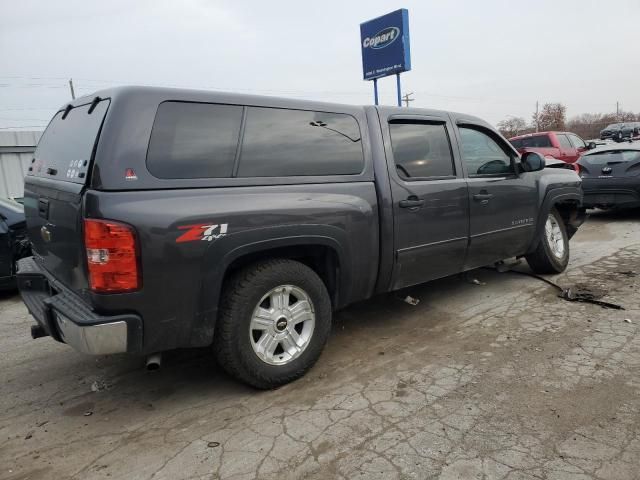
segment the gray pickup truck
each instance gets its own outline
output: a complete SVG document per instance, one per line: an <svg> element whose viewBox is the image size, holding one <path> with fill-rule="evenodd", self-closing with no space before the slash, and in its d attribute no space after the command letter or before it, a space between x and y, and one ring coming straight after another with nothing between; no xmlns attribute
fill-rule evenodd
<svg viewBox="0 0 640 480"><path fill-rule="evenodd" d="M25 214L34 255L19 261L18 283L24 302L38 323L32 327L32 337L50 336L88 354L132 353L147 356L175 348L211 346L222 366L235 377L258 388L271 388L301 377L318 359L330 333L332 312L380 293L396 290L514 257L525 257L533 270L544 274L564 271L569 258L569 239L583 221L581 182L574 170L547 168L539 153L520 154L486 122L468 115L426 109L345 105L188 90L130 87L101 91L61 107L42 136L25 181Z"/></svg>

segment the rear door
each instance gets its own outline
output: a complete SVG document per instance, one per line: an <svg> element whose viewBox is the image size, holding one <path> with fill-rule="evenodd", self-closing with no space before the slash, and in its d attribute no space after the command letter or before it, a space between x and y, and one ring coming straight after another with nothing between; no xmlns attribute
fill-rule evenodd
<svg viewBox="0 0 640 480"><path fill-rule="evenodd" d="M109 103L107 99L78 106L56 114L41 138L25 180L25 197L24 202L28 233L36 256L41 257L44 267L59 280L74 289L87 288L82 223L83 195L92 167L92 160L100 131Z"/></svg>
<svg viewBox="0 0 640 480"><path fill-rule="evenodd" d="M490 264L497 261L524 253L533 238L536 213L537 197L536 183L528 173L518 175L516 163L519 156L500 136L486 126L465 120L458 123L457 129L462 161L466 173L469 192L470 228L470 242L464 267L469 269Z"/></svg>
<svg viewBox="0 0 640 480"><path fill-rule="evenodd" d="M393 202L396 261L393 275L392 290L453 274L461 270L468 241L468 193L457 155L452 148L452 127L448 116L428 115L423 116L413 115L407 116L393 115L383 120L383 133Z"/></svg>

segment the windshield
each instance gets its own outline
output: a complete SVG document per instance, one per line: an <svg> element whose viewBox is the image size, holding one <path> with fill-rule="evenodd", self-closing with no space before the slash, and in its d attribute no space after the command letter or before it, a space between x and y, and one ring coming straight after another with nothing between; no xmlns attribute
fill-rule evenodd
<svg viewBox="0 0 640 480"><path fill-rule="evenodd" d="M606 127L605 126L605 130L612 129L618 129L623 124L611 124Z"/></svg>
<svg viewBox="0 0 640 480"><path fill-rule="evenodd" d="M90 113L91 103L70 109L65 118L65 112L61 111L56 114L42 136L34 155L33 170L28 173L32 175L77 183L85 183L94 146L104 117L109 104L109 100L104 100L97 103Z"/></svg>
<svg viewBox="0 0 640 480"><path fill-rule="evenodd" d="M583 157L588 163L597 165L601 164L620 163L640 160L640 150L615 150L613 151L606 151L593 153Z"/></svg>

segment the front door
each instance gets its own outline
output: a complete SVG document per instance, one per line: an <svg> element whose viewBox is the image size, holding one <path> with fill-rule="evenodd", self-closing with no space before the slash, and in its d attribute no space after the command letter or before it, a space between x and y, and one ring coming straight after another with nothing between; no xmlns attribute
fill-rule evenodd
<svg viewBox="0 0 640 480"><path fill-rule="evenodd" d="M568 163L572 163L576 161L579 155L577 150L571 143L568 138L566 134L556 134L556 136L560 146L560 152L561 154L559 159L564 161Z"/></svg>
<svg viewBox="0 0 640 480"><path fill-rule="evenodd" d="M459 272L462 267L468 241L468 191L459 163L458 153L453 151L450 139L453 135L449 116L393 116L387 119L384 135L393 204L396 261L393 274L392 290L424 282Z"/></svg>
<svg viewBox="0 0 640 480"><path fill-rule="evenodd" d="M467 123L458 126L461 155L466 172L469 192L470 216L470 242L465 263L465 269L488 265L500 260L525 253L533 238L536 220L537 190L534 173L518 173L516 163L518 159L517 153L493 131L483 126Z"/></svg>

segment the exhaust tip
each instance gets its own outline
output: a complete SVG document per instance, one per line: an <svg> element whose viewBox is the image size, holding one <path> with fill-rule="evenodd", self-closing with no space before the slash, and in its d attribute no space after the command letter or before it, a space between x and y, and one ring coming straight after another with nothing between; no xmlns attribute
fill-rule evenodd
<svg viewBox="0 0 640 480"><path fill-rule="evenodd" d="M160 369L161 365L161 361L162 357L160 353L156 353L148 356L146 362L146 370L149 371L156 371Z"/></svg>

